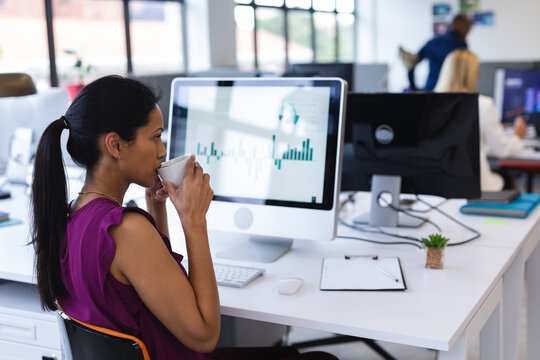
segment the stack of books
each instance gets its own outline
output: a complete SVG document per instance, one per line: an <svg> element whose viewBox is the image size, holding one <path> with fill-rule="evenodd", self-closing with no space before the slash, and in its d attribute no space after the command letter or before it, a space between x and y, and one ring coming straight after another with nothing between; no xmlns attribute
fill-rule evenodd
<svg viewBox="0 0 540 360"><path fill-rule="evenodd" d="M22 221L15 219L13 219L9 217L9 213L1 211L0 212L0 227L8 226L13 225L20 224L23 222Z"/></svg>
<svg viewBox="0 0 540 360"><path fill-rule="evenodd" d="M520 193L515 191L513 192L500 192L482 193L482 197L479 199L469 200L467 204L461 207L460 211L465 214L482 215L522 218L526 218L529 214L540 202L540 194L528 193Z"/></svg>

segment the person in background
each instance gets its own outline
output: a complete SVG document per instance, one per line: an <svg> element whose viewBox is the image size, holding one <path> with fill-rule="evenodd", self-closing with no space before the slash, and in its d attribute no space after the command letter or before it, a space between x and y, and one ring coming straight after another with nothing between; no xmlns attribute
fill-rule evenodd
<svg viewBox="0 0 540 360"><path fill-rule="evenodd" d="M479 95L480 160L481 184L482 191L499 191L504 188L512 188L511 179L505 174L501 175L492 171L489 165L488 156L503 158L516 154L523 150L522 140L526 133L526 123L523 117L519 116L514 120L513 133L510 137L505 135L503 126L498 115L493 99L487 96ZM435 92L477 92L477 82L479 78L479 59L475 54L465 49L452 51L444 61L438 81L435 87Z"/></svg>
<svg viewBox="0 0 540 360"><path fill-rule="evenodd" d="M466 37L472 26L472 21L470 17L464 14L459 14L454 17L449 29L446 33L437 36L428 41L420 50L416 56L412 55L414 61L408 60L408 77L411 90L418 90L415 81L414 74L416 65L424 59L429 60L429 74L424 89L426 91L432 91L437 82L442 65L447 55L454 50L462 48L467 48ZM412 56L407 54L409 59Z"/></svg>
<svg viewBox="0 0 540 360"><path fill-rule="evenodd" d="M138 81L117 76L106 76L89 84L78 93L64 116L52 122L43 133L36 153L32 186L32 239L36 252L36 271L42 307L52 310L56 309L56 300L65 313L81 321L136 336L144 342L152 359L336 359L330 354L319 352L301 354L293 347L215 349L220 335L220 305L207 234L206 214L213 196L208 177L192 155L188 162L180 187L158 179L156 171L166 153L161 138L164 126L156 95L146 86ZM77 198L68 204L67 185L60 143L63 130L69 131L67 149L74 161L86 169L84 185ZM188 274L181 263L183 256L172 251L168 236L169 232L165 202L171 200L181 223L185 237L189 268ZM147 210L122 206L126 191L132 182L144 187Z"/></svg>

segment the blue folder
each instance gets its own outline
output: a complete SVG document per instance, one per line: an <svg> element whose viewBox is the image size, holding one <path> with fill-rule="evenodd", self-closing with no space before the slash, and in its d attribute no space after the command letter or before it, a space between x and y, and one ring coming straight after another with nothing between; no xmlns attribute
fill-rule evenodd
<svg viewBox="0 0 540 360"><path fill-rule="evenodd" d="M533 209L537 206L540 201L540 194L528 193L521 193L517 199L507 204L479 203L468 203L460 208L461 213L466 214L495 216L521 218L526 218Z"/></svg>

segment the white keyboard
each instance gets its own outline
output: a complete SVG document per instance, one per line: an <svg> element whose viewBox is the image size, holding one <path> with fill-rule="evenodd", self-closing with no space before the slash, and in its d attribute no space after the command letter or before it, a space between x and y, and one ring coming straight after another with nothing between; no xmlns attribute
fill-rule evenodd
<svg viewBox="0 0 540 360"><path fill-rule="evenodd" d="M243 287L259 276L262 276L264 272L264 269L225 264L215 263L213 264L217 283L217 285L223 286L236 287L240 288Z"/></svg>

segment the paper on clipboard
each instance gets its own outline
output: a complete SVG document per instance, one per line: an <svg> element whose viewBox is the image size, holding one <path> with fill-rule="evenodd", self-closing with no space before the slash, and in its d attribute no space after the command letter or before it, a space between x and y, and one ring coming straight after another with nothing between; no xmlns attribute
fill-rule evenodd
<svg viewBox="0 0 540 360"><path fill-rule="evenodd" d="M323 261L321 275L320 290L332 291L347 290L369 291L384 290L405 290L406 286L398 257L379 257L376 259L369 257L360 257L351 259L337 258L324 258ZM396 283L395 279L399 280Z"/></svg>

